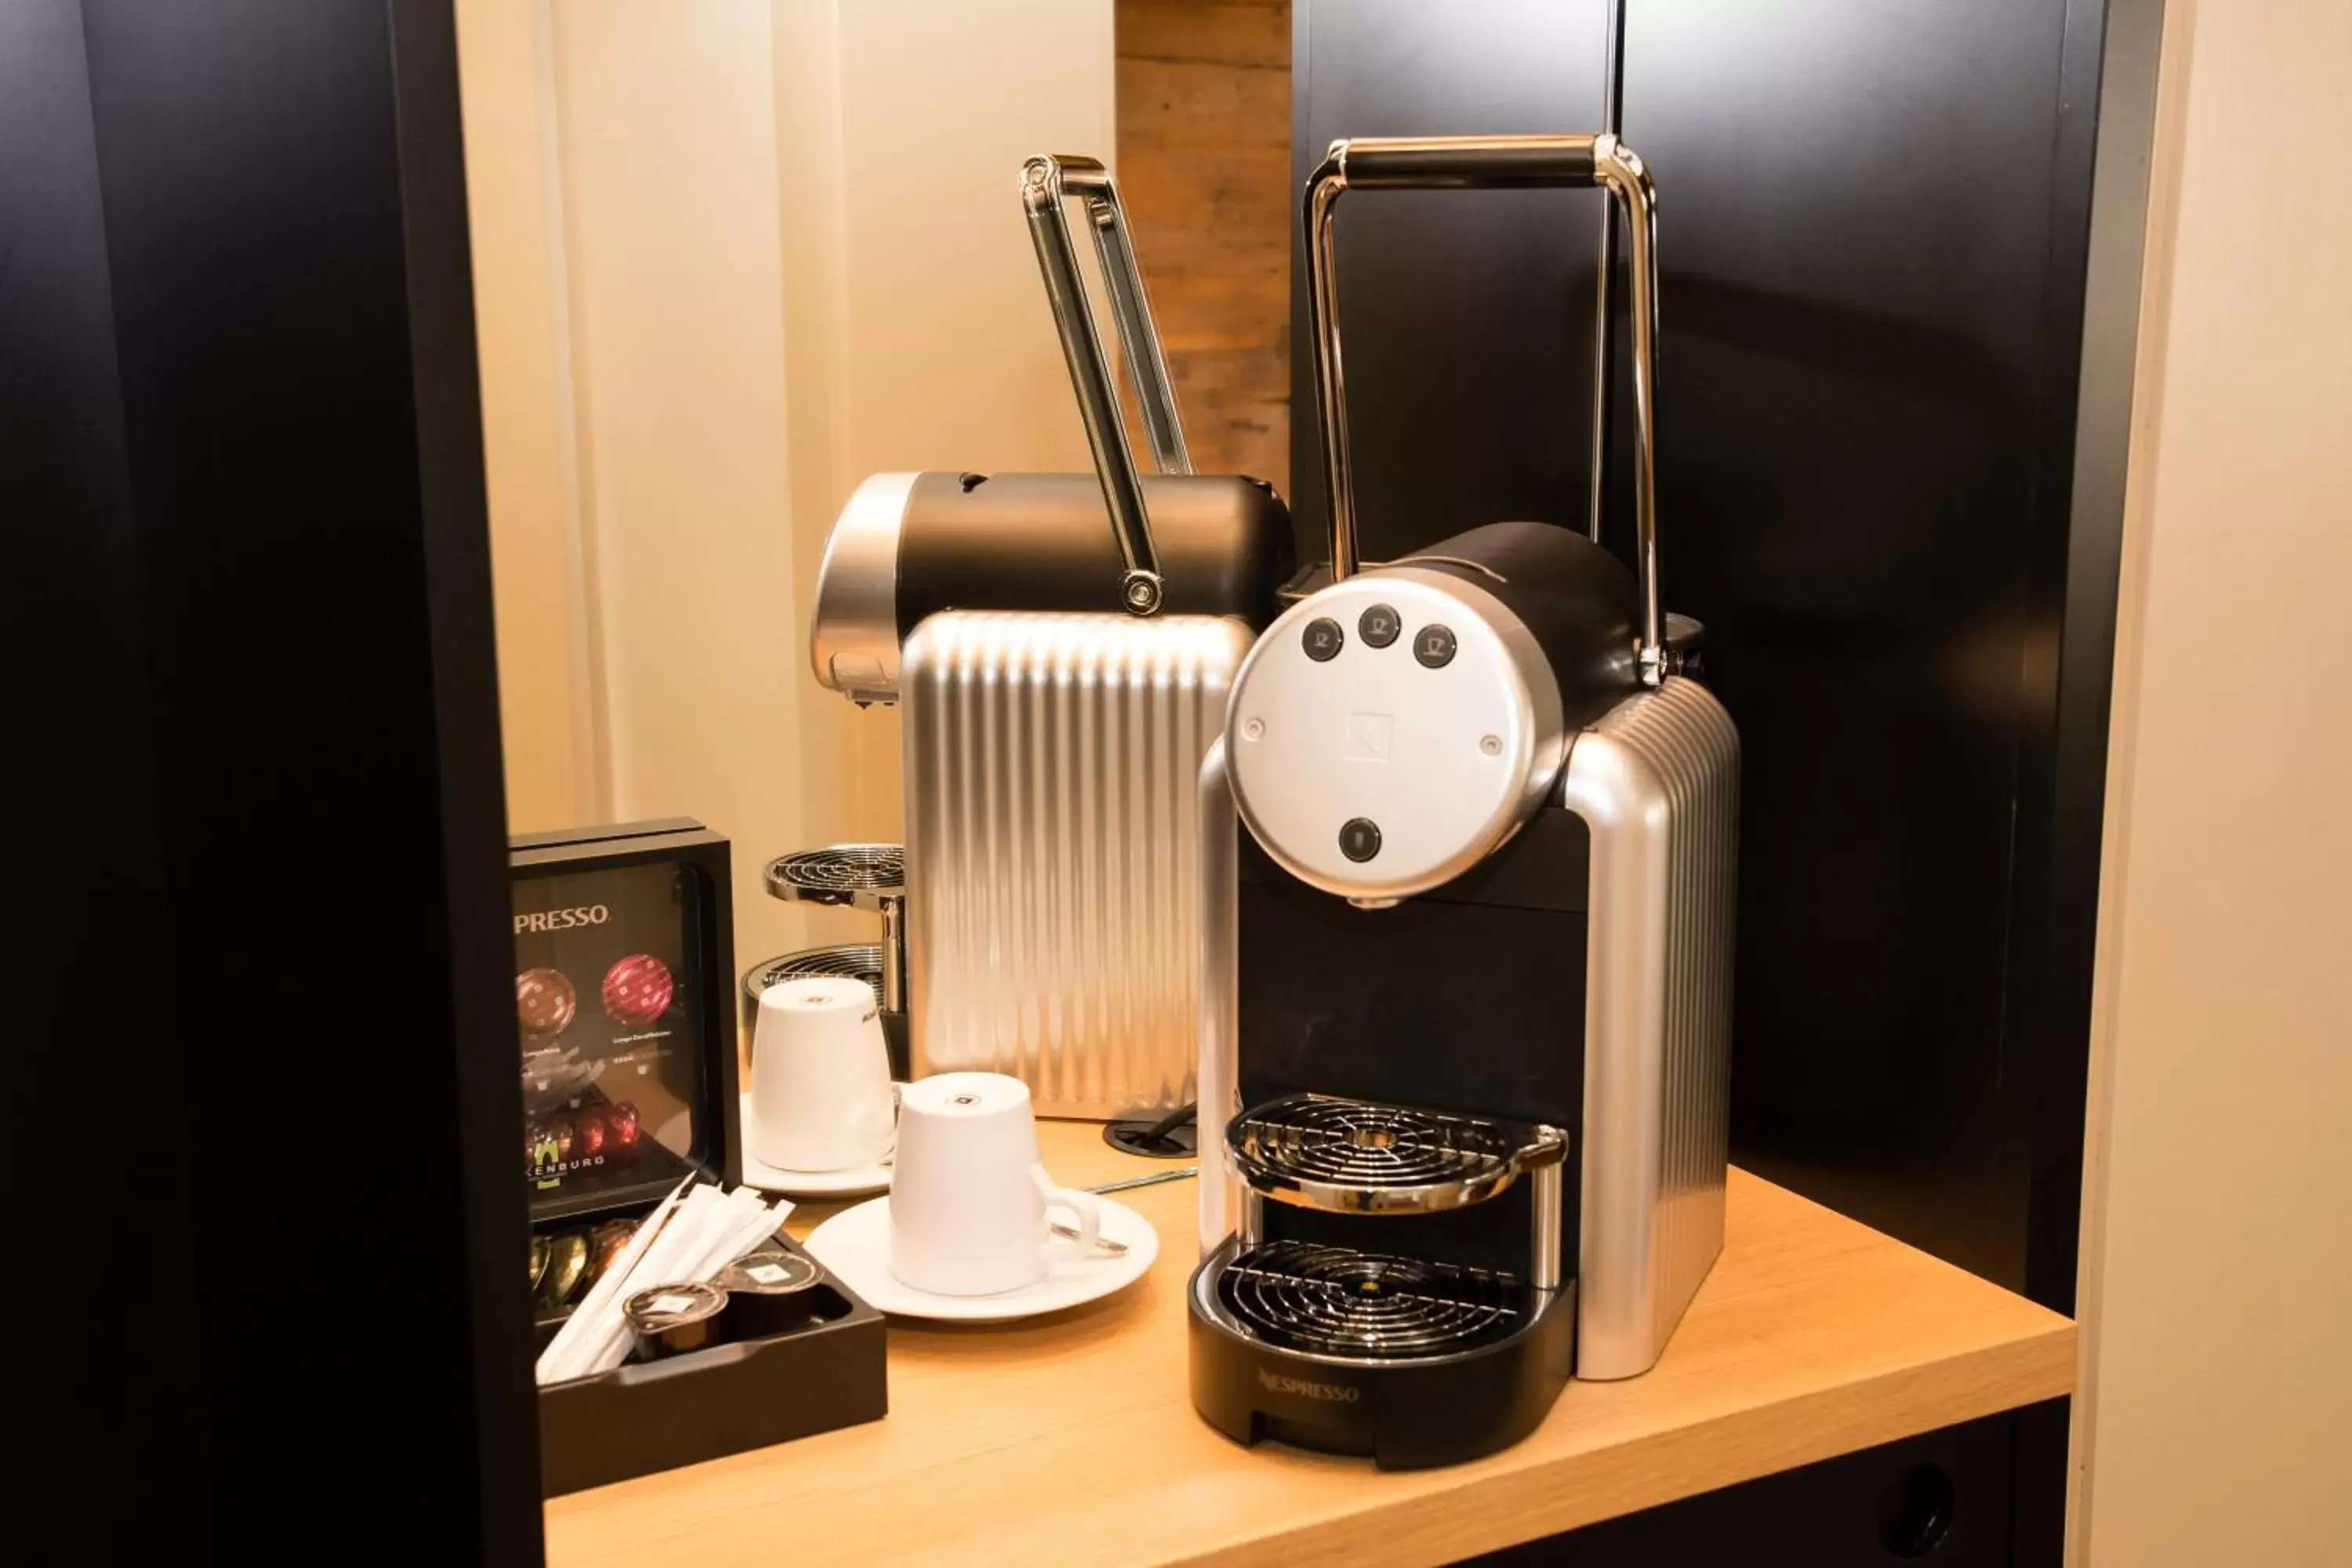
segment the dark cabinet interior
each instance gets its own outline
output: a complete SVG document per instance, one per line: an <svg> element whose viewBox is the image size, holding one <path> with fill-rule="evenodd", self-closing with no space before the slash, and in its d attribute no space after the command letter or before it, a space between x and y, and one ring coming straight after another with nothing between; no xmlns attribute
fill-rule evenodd
<svg viewBox="0 0 2352 1568"><path fill-rule="evenodd" d="M1740 728L1745 756L1732 1127L1736 1161L2061 1310L2071 1309L2118 515L2076 498L2095 467L2121 474L2121 441L2078 449L2077 428L2116 378L2086 355L2081 321L2095 266L2133 289L2137 276L2092 251L2093 175L2139 178L2131 160L2094 160L2108 8L2079 0L1997 0L1993 5L1647 0L1558 5L1303 0L1295 7L1294 172L1302 174L1340 134L1601 129L1613 67L1624 135L1657 179L1663 325L1658 413L1663 575L1668 606L1706 622L1708 676ZM1358 491L1368 556L1381 559L1499 518L1585 525L1599 196L1581 192L1443 193L1394 197L1342 210L1338 245ZM1294 483L1303 550L1319 560L1326 524L1301 296L1294 288ZM1612 461L1604 539L1622 549L1632 536L1626 462ZM1623 385L1610 399L1617 453L1630 450Z"/></svg>
<svg viewBox="0 0 2352 1568"><path fill-rule="evenodd" d="M1468 1560L1478 1568L1893 1568L1921 1562L1941 1568L2044 1568L2063 1561L2063 1463L2019 1464L2021 1457L2063 1460L2068 1401L2059 1400L1954 1426Z"/></svg>

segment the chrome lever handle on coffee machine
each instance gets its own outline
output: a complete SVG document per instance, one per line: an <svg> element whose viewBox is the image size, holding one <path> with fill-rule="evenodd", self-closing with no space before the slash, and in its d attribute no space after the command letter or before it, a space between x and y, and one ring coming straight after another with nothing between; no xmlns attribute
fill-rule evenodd
<svg viewBox="0 0 2352 1568"><path fill-rule="evenodd" d="M1129 612L1145 616L1159 610L1164 593L1139 479L1103 346L1080 275L1065 205L1070 196L1082 200L1154 457L1160 473L1189 474L1192 469L1162 349L1150 313L1114 183L1099 161L1076 155L1038 155L1024 163L1022 178L1023 205L1125 569L1120 602Z"/></svg>
<svg viewBox="0 0 2352 1568"><path fill-rule="evenodd" d="M1667 658L1658 577L1654 459L1654 374L1657 321L1654 192L1641 159L1612 134L1360 139L1335 141L1306 187L1303 214L1308 268L1307 300L1331 523L1331 576L1336 583L1356 574L1359 559L1339 323L1332 221L1339 196L1349 189L1511 189L1600 186L1606 189L1625 215L1629 243L1633 374L1636 419L1637 569L1641 596L1639 665L1643 682L1655 686L1666 671ZM1597 441L1591 458L1597 471L1602 457Z"/></svg>

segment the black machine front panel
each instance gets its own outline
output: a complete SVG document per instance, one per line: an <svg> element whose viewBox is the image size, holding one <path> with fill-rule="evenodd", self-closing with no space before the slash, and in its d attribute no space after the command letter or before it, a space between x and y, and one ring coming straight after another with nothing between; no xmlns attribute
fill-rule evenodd
<svg viewBox="0 0 2352 1568"><path fill-rule="evenodd" d="M1557 807L1543 812L1483 868L1438 893L1370 911L1304 885L1274 865L1244 830L1239 886L1240 1089L1245 1109L1297 1090L1558 1125L1570 1135L1563 1204L1565 1234L1572 1243L1576 1223L1582 1093L1588 836L1581 818ZM1528 1262L1528 1200L1524 1189L1463 1212L1402 1222L1318 1214L1267 1205L1267 1233L1523 1271Z"/></svg>
<svg viewBox="0 0 2352 1568"><path fill-rule="evenodd" d="M2097 813L2059 815L2098 794L2112 601L2114 540L2074 531L2069 506L2103 6L2086 0L1622 0L1622 131L1657 178L1661 211L1660 531L1665 603L1706 623L1709 679L1740 728L1744 757L1732 1126L1734 1159L2037 1299L2070 1306L2081 1140ZM1591 263L1586 208L1559 193L1439 194L1343 202L1338 240L1359 493L1374 556L1499 516L1581 522L1580 469ZM1311 163L1334 135L1408 131L1590 130L1603 85L1604 7L1297 2L1294 162ZM1311 378L1295 355L1296 518L1308 541L1323 530ZM1607 541L1630 539L1629 419L1621 363ZM1548 393L1527 395L1519 354L1546 332Z"/></svg>

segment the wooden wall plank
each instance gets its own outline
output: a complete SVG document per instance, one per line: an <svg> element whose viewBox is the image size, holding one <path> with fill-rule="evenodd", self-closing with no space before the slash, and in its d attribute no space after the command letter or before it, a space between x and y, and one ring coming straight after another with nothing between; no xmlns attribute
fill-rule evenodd
<svg viewBox="0 0 2352 1568"><path fill-rule="evenodd" d="M1290 0L1117 0L1118 174L1197 469L1253 474L1287 492L1289 433L1290 82Z"/></svg>

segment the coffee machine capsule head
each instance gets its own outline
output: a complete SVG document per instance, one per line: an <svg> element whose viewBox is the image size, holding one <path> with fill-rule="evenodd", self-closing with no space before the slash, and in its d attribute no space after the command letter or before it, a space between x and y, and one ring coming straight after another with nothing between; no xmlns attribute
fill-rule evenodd
<svg viewBox="0 0 2352 1568"><path fill-rule="evenodd" d="M1305 883L1363 904L1387 903L1441 886L1485 858L1538 808L1553 786L1567 749L1562 692L1530 628L1488 589L1435 570L1401 566L1355 577L1314 594L1284 615L1255 647L1236 679L1225 738L1235 802L1245 825L1276 862Z"/></svg>
<svg viewBox="0 0 2352 1568"><path fill-rule="evenodd" d="M1256 644L1236 679L1228 713L1226 752L1238 813L1272 859L1304 883L1375 907L1444 886L1500 848L1551 796L1576 731L1639 689L1637 582L1620 561L1579 533L1551 525L1517 521L1475 528L1416 555L1344 578L1294 605Z"/></svg>
<svg viewBox="0 0 2352 1568"><path fill-rule="evenodd" d="M1308 885L1374 908L1443 886L1493 854L1539 809L1556 784L1575 731L1642 686L1656 686L1668 666L1657 605L1654 505L1649 437L1654 304L1648 179L1638 160L1611 135L1340 142L1309 184L1305 206L1309 307L1331 528L1330 584L1293 606L1268 631L1236 678L1225 742L1232 788L1241 817L1275 861ZM1486 525L1369 571L1360 568L1331 238L1336 201L1351 185L1362 188L1605 186L1626 207L1633 254L1634 374L1638 419L1637 578L1589 538L1528 521Z"/></svg>

